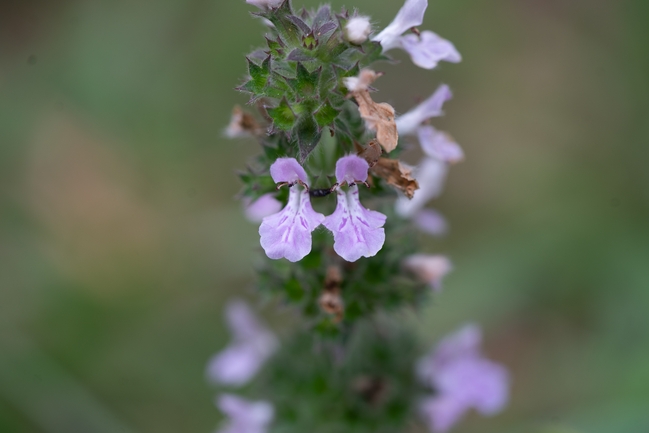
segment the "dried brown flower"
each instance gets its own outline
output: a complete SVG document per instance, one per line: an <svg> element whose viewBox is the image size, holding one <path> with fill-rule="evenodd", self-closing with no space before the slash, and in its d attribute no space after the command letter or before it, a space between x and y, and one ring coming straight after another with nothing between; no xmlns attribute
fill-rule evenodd
<svg viewBox="0 0 649 433"><path fill-rule="evenodd" d="M412 169L397 159L379 158L378 162L372 167L371 172L375 175L384 179L389 184L393 186L405 194L409 198L413 197L415 190L420 189L417 181L412 175Z"/></svg>

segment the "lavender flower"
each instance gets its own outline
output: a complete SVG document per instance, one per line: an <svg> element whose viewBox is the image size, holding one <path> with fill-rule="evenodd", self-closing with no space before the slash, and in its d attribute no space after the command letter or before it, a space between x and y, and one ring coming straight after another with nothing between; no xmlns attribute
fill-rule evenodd
<svg viewBox="0 0 649 433"><path fill-rule="evenodd" d="M214 356L209 362L207 369L207 374L210 381L219 384L238 386L245 384L254 376L268 358L274 353L278 344L275 336L261 325L247 305L241 301L236 301L228 304L226 308L226 322L233 335L233 341L222 351Z"/></svg>
<svg viewBox="0 0 649 433"><path fill-rule="evenodd" d="M440 291L442 287L441 285L443 277L452 270L452 265L449 259L446 256L438 255L414 254L404 259L404 267L410 271L422 281L427 283L436 291Z"/></svg>
<svg viewBox="0 0 649 433"><path fill-rule="evenodd" d="M306 172L294 158L278 158L269 169L274 182L288 185L290 189L288 202L286 207L278 213L265 217L259 229L260 242L268 257L272 259L279 259L283 257L292 262L296 262L302 259L311 251L312 243L311 233L322 223L325 217L321 214L314 211L311 205L308 190L308 178Z"/></svg>
<svg viewBox="0 0 649 433"><path fill-rule="evenodd" d="M403 217L413 217L431 200L439 196L442 191L448 170L448 166L445 162L429 157L423 159L413 172L413 176L417 181L420 187L414 193L413 199L409 199L404 196L400 196L397 200L395 209L397 213Z"/></svg>
<svg viewBox="0 0 649 433"><path fill-rule="evenodd" d="M224 394L219 397L216 403L220 410L230 418L227 423L223 428L219 429L217 433L265 433L274 416L274 410L271 404L265 401L251 402L234 395L228 394Z"/></svg>
<svg viewBox="0 0 649 433"><path fill-rule="evenodd" d="M444 339L433 352L421 359L417 367L418 376L427 385L435 389L437 395L422 400L420 407L421 414L433 433L444 433L450 430L470 408L474 408L483 415L494 415L503 409L508 400L509 374L503 366L485 359L480 352L481 338L480 329L475 325L467 325Z"/></svg>
<svg viewBox="0 0 649 433"><path fill-rule="evenodd" d="M412 220L419 230L425 233L435 236L443 236L448 230L448 225L444 217L436 211L432 209L422 209L415 214Z"/></svg>
<svg viewBox="0 0 649 433"><path fill-rule="evenodd" d="M446 61L456 63L461 61L461 56L452 43L442 38L431 31L423 31L420 35L416 34L402 35L407 31L422 24L425 11L428 5L428 0L407 0L394 19L386 28L372 39L380 42L384 53L394 48L401 48L409 53L413 62L418 66L427 69L434 69L440 61Z"/></svg>
<svg viewBox="0 0 649 433"><path fill-rule="evenodd" d="M396 204L397 213L405 217L413 217L432 199L436 198L441 193L448 170L448 164L459 162L464 158L463 151L448 134L438 131L430 125L424 125L430 118L439 116L443 114L442 108L444 103L451 98L452 94L448 86L442 84L432 95L413 109L396 119L399 134L406 135L417 135L423 152L425 156L413 173L419 184L419 189L414 192L414 197L410 200L400 196Z"/></svg>
<svg viewBox="0 0 649 433"><path fill-rule="evenodd" d="M347 183L349 187L346 193L340 187L337 192L338 203L334 213L325 218L323 225L333 232L334 238L334 249L339 256L352 263L362 257L373 257L383 246L385 239L384 225L386 216L378 212L366 209L360 204L357 182L365 182L368 175L369 165L365 160L355 155L350 155L339 159L336 165L336 177L339 184Z"/></svg>
<svg viewBox="0 0 649 433"><path fill-rule="evenodd" d="M253 5L263 10L266 10L270 8L274 8L279 6L283 1L284 0L246 0L246 3Z"/></svg>
<svg viewBox="0 0 649 433"><path fill-rule="evenodd" d="M258 223L262 222L265 217L272 215L280 211L282 208L281 202L276 199L272 193L268 193L263 195L254 201L251 202L249 199L244 199L244 214L249 221Z"/></svg>
<svg viewBox="0 0 649 433"><path fill-rule="evenodd" d="M396 120L397 128L400 135L412 135L416 134L423 123L432 118L441 116L443 113L442 109L445 102L451 99L453 95L450 89L446 84L441 84L431 96L406 113L400 116Z"/></svg>

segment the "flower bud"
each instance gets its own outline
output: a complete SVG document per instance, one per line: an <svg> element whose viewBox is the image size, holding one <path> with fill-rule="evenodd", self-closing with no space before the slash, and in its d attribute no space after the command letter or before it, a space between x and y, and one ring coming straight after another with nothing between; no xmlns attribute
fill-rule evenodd
<svg viewBox="0 0 649 433"><path fill-rule="evenodd" d="M357 45L360 45L366 41L368 37L371 32L371 25L369 17L361 16L355 16L350 19L345 26L345 38L350 42Z"/></svg>

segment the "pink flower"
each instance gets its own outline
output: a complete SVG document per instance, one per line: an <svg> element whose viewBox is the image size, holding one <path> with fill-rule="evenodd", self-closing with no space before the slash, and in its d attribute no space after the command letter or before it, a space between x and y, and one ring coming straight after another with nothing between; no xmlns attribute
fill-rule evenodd
<svg viewBox="0 0 649 433"><path fill-rule="evenodd" d="M420 413L433 433L444 433L450 430L470 408L474 408L483 415L493 415L501 411L508 402L509 375L506 369L501 365L488 360L482 356L480 349L481 339L480 329L474 325L467 325L460 330L444 339L435 350L419 361L416 370L421 381L435 390L435 396L424 399L420 405Z"/></svg>
<svg viewBox="0 0 649 433"><path fill-rule="evenodd" d="M438 255L414 254L405 258L403 263L406 269L410 271L422 281L427 283L436 291L440 291L442 280L452 269L452 264L446 256Z"/></svg>
<svg viewBox="0 0 649 433"><path fill-rule="evenodd" d="M311 205L308 190L308 179L305 171L294 158L278 158L269 169L274 182L288 184L290 191L287 206L279 212L263 218L259 231L261 245L269 258L276 259L285 258L293 263L302 259L311 251L312 243L311 233L322 223L325 217L321 214L314 211Z"/></svg>
<svg viewBox="0 0 649 433"><path fill-rule="evenodd" d="M338 203L334 213L325 218L323 225L333 232L334 238L334 249L339 256L352 263L362 257L371 257L377 254L383 246L385 239L384 225L386 216L378 212L364 208L360 202L357 182L365 182L368 175L369 165L365 160L355 155L349 155L338 160L336 166L336 177L339 184L347 183L348 187L347 193L340 188L337 192Z"/></svg>
<svg viewBox="0 0 649 433"><path fill-rule="evenodd" d="M460 162L464 159L464 154L460 146L448 134L441 132L430 126L423 126L418 129L418 135L421 147L425 154L430 157L450 164L454 164Z"/></svg>
<svg viewBox="0 0 649 433"><path fill-rule="evenodd" d="M407 31L422 24L425 11L428 5L428 0L407 0L394 19L385 29L371 40L380 42L384 52L388 51L394 48L401 48L410 54L412 60L416 65L426 69L434 69L441 60L455 63L461 61L461 56L452 43L440 37L431 31L423 31L420 35L412 34L402 35Z"/></svg>
<svg viewBox="0 0 649 433"><path fill-rule="evenodd" d="M245 384L254 376L268 358L274 353L278 344L275 336L260 324L248 306L243 301L236 301L228 304L226 308L226 322L233 335L233 340L224 350L214 356L208 363L207 374L210 381L219 384L238 386Z"/></svg>
<svg viewBox="0 0 649 433"><path fill-rule="evenodd" d="M216 403L219 409L230 418L225 426L218 431L218 433L265 433L274 417L274 410L271 404L265 401L251 402L234 395L228 394L223 394L218 399Z"/></svg>

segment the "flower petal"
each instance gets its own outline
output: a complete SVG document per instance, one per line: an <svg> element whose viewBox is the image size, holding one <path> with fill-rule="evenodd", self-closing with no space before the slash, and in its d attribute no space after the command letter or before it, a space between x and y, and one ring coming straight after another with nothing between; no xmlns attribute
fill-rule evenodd
<svg viewBox="0 0 649 433"><path fill-rule="evenodd" d="M381 42L384 52L396 46L399 36L411 28L416 27L422 24L425 12L428 5L428 0L406 0L405 4L401 8L392 22L382 31L371 40Z"/></svg>
<svg viewBox="0 0 649 433"><path fill-rule="evenodd" d="M399 197L396 203L396 212L403 217L410 217L414 215L425 206L428 201L439 196L442 190L448 169L447 163L428 157L423 160L414 172L414 176L419 185L419 189L415 190L413 198Z"/></svg>
<svg viewBox="0 0 649 433"><path fill-rule="evenodd" d="M342 189L338 189L338 203L335 212L327 217L322 224L334 233L334 249L339 256L352 263L362 257L373 257L382 247L385 240L385 234L383 226L387 217L379 212L366 209L362 206L358 197L358 185L352 185L346 194Z"/></svg>
<svg viewBox="0 0 649 433"><path fill-rule="evenodd" d="M437 433L446 433L460 420L467 410L469 408L461 402L445 396L436 396L425 399L421 403L419 409L420 415L429 427L432 432Z"/></svg>
<svg viewBox="0 0 649 433"><path fill-rule="evenodd" d="M425 154L431 157L451 164L459 162L464 159L464 154L460 146L447 134L443 132L438 131L433 127L428 125L426 126L421 126L418 130L418 135L421 147Z"/></svg>
<svg viewBox="0 0 649 433"><path fill-rule="evenodd" d="M452 93L450 89L447 85L443 84L427 99L414 108L396 119L397 128L400 135L404 135L415 134L422 123L433 117L441 116L443 113L442 109L444 102L452 98Z"/></svg>
<svg viewBox="0 0 649 433"><path fill-rule="evenodd" d="M266 360L274 353L278 344L275 336L260 323L247 305L240 301L229 303L226 309L226 322L233 336L233 341L222 351L217 354L208 362L207 375L210 381L214 383L238 386L245 384L254 376Z"/></svg>
<svg viewBox="0 0 649 433"><path fill-rule="evenodd" d="M285 258L293 263L302 259L311 251L312 243L311 233L322 223L325 218L322 214L315 212L311 206L309 194L305 189L299 190L299 185L292 185L290 189L288 204L283 210L276 214L264 218L259 229L260 242L268 257L272 259Z"/></svg>
<svg viewBox="0 0 649 433"><path fill-rule="evenodd" d="M461 56L453 44L449 41L440 37L432 31L423 31L420 35L410 34L399 37L400 46L409 53L414 64L425 69L434 69L440 61L445 61L455 63L461 62Z"/></svg>
<svg viewBox="0 0 649 433"><path fill-rule="evenodd" d="M369 165L366 160L356 155L349 155L339 159L336 164L335 172L338 183L341 184L344 182L351 184L357 182L364 182L368 176Z"/></svg>
<svg viewBox="0 0 649 433"><path fill-rule="evenodd" d="M441 283L444 276L452 270L452 265L449 259L445 256L439 255L415 254L404 258L404 266L413 273L421 280L430 284L431 287L436 291L441 290Z"/></svg>
<svg viewBox="0 0 649 433"><path fill-rule="evenodd" d="M417 228L423 232L435 236L440 236L445 235L448 229L448 225L444 217L436 211L431 209L423 209L414 214L413 221Z"/></svg>
<svg viewBox="0 0 649 433"><path fill-rule="evenodd" d="M216 403L220 410L230 418L224 427L218 433L264 433L274 417L274 410L272 405L265 401L249 401L232 394L221 394Z"/></svg>
<svg viewBox="0 0 649 433"><path fill-rule="evenodd" d="M296 159L285 157L283 158L279 158L270 166L270 173L273 179L277 183L283 182L294 183L298 181L298 180L308 185L308 177L304 168L300 165Z"/></svg>
<svg viewBox="0 0 649 433"><path fill-rule="evenodd" d="M275 194L269 193L263 195L256 200L252 202L249 200L244 199L244 214L249 221L259 223L267 216L269 216L278 212L282 209L282 203L273 196Z"/></svg>

